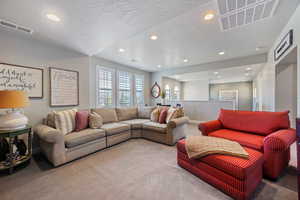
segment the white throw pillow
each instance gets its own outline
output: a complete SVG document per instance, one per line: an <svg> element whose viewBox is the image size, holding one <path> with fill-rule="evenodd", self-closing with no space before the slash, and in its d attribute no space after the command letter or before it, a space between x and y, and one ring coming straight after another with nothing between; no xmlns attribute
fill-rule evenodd
<svg viewBox="0 0 300 200"><path fill-rule="evenodd" d="M89 114L89 127L93 129L97 129L102 127L103 123L103 119L102 116L94 112L93 112Z"/></svg>
<svg viewBox="0 0 300 200"><path fill-rule="evenodd" d="M172 107L170 109L169 107L167 114L166 123L167 123L171 120L175 118L176 116L177 109Z"/></svg>
<svg viewBox="0 0 300 200"><path fill-rule="evenodd" d="M67 134L74 131L75 129L75 117L77 110L78 109L72 109L70 110L55 112L55 125L56 129L60 130L65 136Z"/></svg>

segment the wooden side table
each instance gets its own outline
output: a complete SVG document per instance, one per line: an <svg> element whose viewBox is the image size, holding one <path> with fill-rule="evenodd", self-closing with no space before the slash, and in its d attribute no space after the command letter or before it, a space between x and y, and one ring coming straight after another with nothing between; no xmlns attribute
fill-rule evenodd
<svg viewBox="0 0 300 200"><path fill-rule="evenodd" d="M5 162L0 162L0 170L4 170L9 169L9 173L12 174L15 167L25 162L30 160L32 155L32 127L28 125L26 127L22 129L10 130L0 130L0 138L8 138L9 140L9 165L5 164ZM14 159L13 156L13 146L14 138L23 134L28 134L28 142L26 155L22 156L21 155L18 159Z"/></svg>

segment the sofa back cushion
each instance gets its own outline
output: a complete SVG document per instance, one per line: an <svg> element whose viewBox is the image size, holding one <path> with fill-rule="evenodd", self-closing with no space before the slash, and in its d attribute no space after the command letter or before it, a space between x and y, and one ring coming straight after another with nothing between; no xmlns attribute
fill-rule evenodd
<svg viewBox="0 0 300 200"><path fill-rule="evenodd" d="M60 111L54 112L55 114L55 125L56 129L60 130L65 136L67 134L74 131L75 129L75 117L77 110L78 109L72 109L70 110Z"/></svg>
<svg viewBox="0 0 300 200"><path fill-rule="evenodd" d="M103 123L117 122L118 120L117 114L115 109L113 108L95 108L97 109L92 109L91 111L96 113L100 115L103 119Z"/></svg>
<svg viewBox="0 0 300 200"><path fill-rule="evenodd" d="M290 127L289 115L289 111L279 112L263 112L255 111L257 112L247 111L240 111L228 110L220 109L219 119L223 127L225 128L242 131L254 133L265 136L280 129L286 129Z"/></svg>
<svg viewBox="0 0 300 200"><path fill-rule="evenodd" d="M153 106L146 106L144 107L138 107L138 118L145 119L150 119L150 118L152 111L157 107Z"/></svg>
<svg viewBox="0 0 300 200"><path fill-rule="evenodd" d="M129 120L137 118L138 111L137 108L116 108L116 112L118 117L118 120L121 121Z"/></svg>

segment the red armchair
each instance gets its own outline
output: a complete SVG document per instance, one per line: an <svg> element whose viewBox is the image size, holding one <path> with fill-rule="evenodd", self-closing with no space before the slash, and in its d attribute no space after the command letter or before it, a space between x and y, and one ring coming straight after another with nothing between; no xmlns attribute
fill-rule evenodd
<svg viewBox="0 0 300 200"><path fill-rule="evenodd" d="M219 137L235 141L246 147L254 149L263 153L264 157L263 172L265 176L272 179L276 179L288 164L290 159L290 145L295 142L296 136L295 130L290 128L290 123L288 113L290 112L262 112L240 111L225 110L221 109L218 120L211 121L199 124L199 129L203 135Z"/></svg>

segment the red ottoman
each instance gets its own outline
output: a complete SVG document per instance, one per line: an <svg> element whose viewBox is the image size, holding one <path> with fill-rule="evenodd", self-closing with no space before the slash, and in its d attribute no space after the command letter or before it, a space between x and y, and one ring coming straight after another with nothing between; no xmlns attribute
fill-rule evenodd
<svg viewBox="0 0 300 200"><path fill-rule="evenodd" d="M249 148L244 148L249 154L249 160L236 157L216 154L207 156L200 159L189 159L185 149L185 140L180 140L177 144L177 159L178 165L184 168L208 183L215 187L219 189L230 196L235 199L242 200L249 199L254 191L261 181L262 177L263 155L259 152Z"/></svg>

